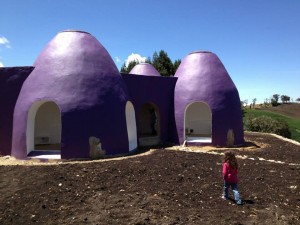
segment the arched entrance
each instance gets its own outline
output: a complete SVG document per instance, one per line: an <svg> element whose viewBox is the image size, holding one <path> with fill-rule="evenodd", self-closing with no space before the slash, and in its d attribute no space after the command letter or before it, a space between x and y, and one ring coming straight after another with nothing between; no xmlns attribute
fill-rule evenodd
<svg viewBox="0 0 300 225"><path fill-rule="evenodd" d="M26 136L27 146L27 152L28 156L39 158L60 158L61 142L61 115L60 110L57 104L51 101L38 101L33 104L30 109L28 115Z"/></svg>
<svg viewBox="0 0 300 225"><path fill-rule="evenodd" d="M139 114L139 124L138 129L139 145L142 146L147 146L156 145L160 143L160 114L158 108L155 104L151 103L147 103L142 106L140 111Z"/></svg>
<svg viewBox="0 0 300 225"><path fill-rule="evenodd" d="M137 133L136 124L135 111L133 105L129 100L126 104L126 118L127 128L129 147L129 151L131 151L137 148Z"/></svg>
<svg viewBox="0 0 300 225"><path fill-rule="evenodd" d="M212 114L209 105L203 102L195 102L188 105L185 110L184 127L184 139L188 142L211 143L212 141Z"/></svg>

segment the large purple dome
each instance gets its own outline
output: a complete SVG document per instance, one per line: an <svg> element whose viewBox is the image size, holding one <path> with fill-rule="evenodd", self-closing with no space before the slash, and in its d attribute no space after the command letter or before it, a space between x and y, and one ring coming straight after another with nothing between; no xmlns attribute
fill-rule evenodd
<svg viewBox="0 0 300 225"><path fill-rule="evenodd" d="M30 113L32 110L36 113L39 107L46 102L56 105L61 117L61 158L89 157L89 137L94 136L100 138L102 143L102 147L106 150L108 154L112 154L128 152L128 141L123 133L127 134L125 115L125 106L128 99L125 85L118 70L111 57L104 47L98 42L96 38L86 32L78 31L64 31L56 35L47 45L38 57L34 64L35 68L24 83L15 107L12 150L12 155L21 158L26 157L31 148L28 143L34 137L29 137L29 130L35 128L28 128L31 122Z"/></svg>
<svg viewBox="0 0 300 225"><path fill-rule="evenodd" d="M136 65L135 65L133 69L128 73L130 74L143 75L154 76L161 76L159 72L154 68L154 66L148 63L140 63Z"/></svg>
<svg viewBox="0 0 300 225"><path fill-rule="evenodd" d="M190 53L183 59L175 75L178 79L175 89L175 117L179 142L182 143L186 139L187 133L199 133L200 136L210 136L213 145L226 145L228 132L233 132L234 136L234 144L238 145L243 143L244 140L242 115L238 91L236 87L219 58L214 53L203 51ZM189 115L192 119L187 118Z"/></svg>

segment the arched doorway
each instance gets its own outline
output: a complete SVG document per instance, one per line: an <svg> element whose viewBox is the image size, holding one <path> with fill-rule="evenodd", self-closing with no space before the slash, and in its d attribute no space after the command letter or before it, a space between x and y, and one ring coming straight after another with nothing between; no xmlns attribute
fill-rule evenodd
<svg viewBox="0 0 300 225"><path fill-rule="evenodd" d="M61 113L59 108L57 104L51 101L38 101L33 104L30 109L28 115L26 136L27 140L27 154L34 157L39 158L43 158L39 156L53 158L60 158L61 142Z"/></svg>
<svg viewBox="0 0 300 225"><path fill-rule="evenodd" d="M155 104L151 103L147 103L142 106L140 111L139 114L139 124L138 129L139 145L142 146L147 146L156 145L160 143L160 114L158 108Z"/></svg>
<svg viewBox="0 0 300 225"><path fill-rule="evenodd" d="M129 147L129 151L131 151L137 148L137 133L136 124L135 111L133 105L129 100L126 104L126 118L127 128Z"/></svg>
<svg viewBox="0 0 300 225"><path fill-rule="evenodd" d="M184 125L184 139L188 142L212 143L212 114L209 105L203 102L195 102L188 105L185 110Z"/></svg>

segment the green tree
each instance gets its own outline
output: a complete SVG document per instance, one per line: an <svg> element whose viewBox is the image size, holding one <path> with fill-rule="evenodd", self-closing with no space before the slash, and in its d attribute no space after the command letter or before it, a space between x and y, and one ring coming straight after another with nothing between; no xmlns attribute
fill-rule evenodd
<svg viewBox="0 0 300 225"><path fill-rule="evenodd" d="M127 67L125 63L124 63L121 68L120 71L120 72L124 73L128 73L132 70L134 66L138 64L140 62L137 60L133 60L135 61L131 61L127 64L129 65Z"/></svg>
<svg viewBox="0 0 300 225"><path fill-rule="evenodd" d="M146 58L145 63L147 63L152 64L151 57L147 57L147 60Z"/></svg>
<svg viewBox="0 0 300 225"><path fill-rule="evenodd" d="M162 76L173 76L174 74L175 73L173 64L167 53L163 50L162 50L157 54L156 50L155 52L154 52L152 60L152 64L158 71Z"/></svg>
<svg viewBox="0 0 300 225"><path fill-rule="evenodd" d="M282 103L286 103L290 101L290 97L286 95L281 95L281 99Z"/></svg>
<svg viewBox="0 0 300 225"><path fill-rule="evenodd" d="M173 66L174 70L174 74L175 74L178 68L181 63L181 61L182 60L178 59L174 61Z"/></svg>
<svg viewBox="0 0 300 225"><path fill-rule="evenodd" d="M127 72L127 68L125 63L123 63L120 69L120 72L125 73Z"/></svg>
<svg viewBox="0 0 300 225"><path fill-rule="evenodd" d="M279 100L279 96L281 95L278 94L274 94L271 99L271 102L272 106L276 106L279 105L278 100Z"/></svg>
<svg viewBox="0 0 300 225"><path fill-rule="evenodd" d="M145 61L145 63L148 63L153 65L159 73L163 76L173 76L175 73L181 62L181 60L179 59L175 60L174 63L171 60L168 55L164 50L160 50L158 54L156 51L153 53L152 60L149 56ZM140 63L138 60L134 61L129 62L128 66L126 66L125 62L121 67L120 72L125 73L129 73L131 70L135 65Z"/></svg>
<svg viewBox="0 0 300 225"><path fill-rule="evenodd" d="M296 101L299 102L300 102L300 98L297 98Z"/></svg>

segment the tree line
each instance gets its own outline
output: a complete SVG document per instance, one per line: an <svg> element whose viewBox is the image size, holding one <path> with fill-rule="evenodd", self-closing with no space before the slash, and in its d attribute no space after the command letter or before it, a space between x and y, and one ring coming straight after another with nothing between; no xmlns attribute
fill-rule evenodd
<svg viewBox="0 0 300 225"><path fill-rule="evenodd" d="M178 59L173 62L172 61L164 50L160 50L158 54L155 50L152 57L148 57L145 62L146 63L152 64L157 71L163 76L173 76L175 73L181 62L181 61L182 60ZM120 72L125 73L129 73L135 65L136 65L142 62L137 61L139 60L133 60L135 61L130 61L126 67L126 63L124 63L121 67Z"/></svg>
<svg viewBox="0 0 300 225"><path fill-rule="evenodd" d="M273 94L271 98L268 99L268 98L265 99L263 105L266 107L270 105L275 106L276 106L280 105L279 100L280 99L283 104L293 102L293 98L292 100L289 96L285 95ZM249 107L252 108L254 108L256 104L257 99L255 97L253 100L252 98L252 103L250 103ZM241 106L243 107L247 107L248 105L248 99L241 101ZM300 103L300 98L297 98L296 101Z"/></svg>

